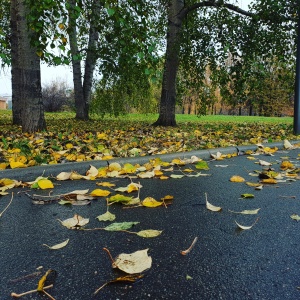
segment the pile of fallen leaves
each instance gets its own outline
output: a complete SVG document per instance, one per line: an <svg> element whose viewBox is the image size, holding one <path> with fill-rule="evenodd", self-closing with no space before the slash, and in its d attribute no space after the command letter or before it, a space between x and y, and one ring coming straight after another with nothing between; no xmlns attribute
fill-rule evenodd
<svg viewBox="0 0 300 300"><path fill-rule="evenodd" d="M127 121L123 119L93 120L85 122L81 121L76 121L72 118L62 118L58 115L48 115L47 120L47 131L33 134L22 133L20 127L10 125L11 121L9 114L0 115L1 130L0 135L0 169L28 167L36 165L95 160L107 160L112 158L141 156L179 152L204 149L281 141L285 139L297 139L292 133L292 124L278 124L257 122L253 123L220 122L216 123L194 122L179 122L178 127L153 127L150 122L142 121Z"/></svg>

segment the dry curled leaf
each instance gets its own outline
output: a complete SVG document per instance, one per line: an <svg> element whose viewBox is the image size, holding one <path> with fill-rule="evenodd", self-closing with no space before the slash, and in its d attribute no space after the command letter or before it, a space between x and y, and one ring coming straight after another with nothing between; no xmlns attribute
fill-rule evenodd
<svg viewBox="0 0 300 300"><path fill-rule="evenodd" d="M140 250L129 254L123 253L119 255L118 255L113 264L113 267L121 270L129 274L134 274L141 273L146 270L152 267L152 259L147 253L149 249L143 249L145 250Z"/></svg>
<svg viewBox="0 0 300 300"><path fill-rule="evenodd" d="M55 245L51 246L47 245L48 244L43 244L43 246L45 246L52 250L56 250L60 249L64 247L68 244L69 240L68 238L66 241L65 239L65 241Z"/></svg>

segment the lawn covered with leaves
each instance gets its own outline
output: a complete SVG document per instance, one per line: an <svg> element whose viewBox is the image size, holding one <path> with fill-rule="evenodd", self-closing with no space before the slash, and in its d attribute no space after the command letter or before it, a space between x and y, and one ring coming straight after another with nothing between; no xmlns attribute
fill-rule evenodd
<svg viewBox="0 0 300 300"><path fill-rule="evenodd" d="M183 115L177 115L178 127L154 127L150 125L157 119L157 115L136 115L132 114L116 118L105 118L93 117L89 122L76 121L73 113L58 113L46 114L47 131L34 134L27 134L22 132L20 127L11 125L11 111L0 111L0 169L26 167L43 164L54 164L66 162L94 160L105 160L120 157L142 156L223 147L283 141L284 139L293 140L298 139L293 133L292 118L273 118L226 116L208 116L202 117Z"/></svg>

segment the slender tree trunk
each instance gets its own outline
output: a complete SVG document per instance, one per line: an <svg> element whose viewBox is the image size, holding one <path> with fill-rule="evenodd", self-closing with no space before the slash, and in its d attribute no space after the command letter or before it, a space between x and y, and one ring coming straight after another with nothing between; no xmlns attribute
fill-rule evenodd
<svg viewBox="0 0 300 300"><path fill-rule="evenodd" d="M30 42L34 33L27 27L26 16L29 10L22 0L11 0L11 30L12 34L11 39L11 47L12 65L11 70L12 78L12 98L13 124L22 125L22 132L34 132L44 130L46 129L46 123L44 117L44 111L42 99L41 86L40 59L36 53L36 49L31 46Z"/></svg>
<svg viewBox="0 0 300 300"><path fill-rule="evenodd" d="M167 43L166 56L165 61L161 96L159 112L159 119L153 124L160 126L176 126L175 114L176 96L176 79L179 63L180 44L182 27L182 20L179 16L180 11L184 8L184 1L180 0L173 0L169 2L168 15L168 24Z"/></svg>
<svg viewBox="0 0 300 300"><path fill-rule="evenodd" d="M76 0L69 0L70 7L69 12L69 34L70 46L72 57L73 79L76 114L76 119L83 120L89 120L89 104L91 96L93 74L95 67L97 59L96 51L96 45L98 38L98 32L96 28L97 22L96 18L99 16L102 3L97 0L94 1L92 6L93 8L93 12L91 16L90 22L89 39L87 52L84 71L84 76L82 81L81 60L79 54L77 36L76 21L74 17L74 8L76 5Z"/></svg>

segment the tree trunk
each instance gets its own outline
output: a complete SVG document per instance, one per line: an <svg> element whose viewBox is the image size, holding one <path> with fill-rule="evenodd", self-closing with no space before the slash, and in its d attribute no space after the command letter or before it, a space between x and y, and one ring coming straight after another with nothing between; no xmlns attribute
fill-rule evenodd
<svg viewBox="0 0 300 300"><path fill-rule="evenodd" d="M79 54L77 35L76 22L74 18L74 8L76 5L76 1L72 0L69 0L70 7L69 12L69 27L70 25L69 34L70 46L72 57L73 79L76 114L76 119L83 120L89 120L89 104L91 96L93 74L95 67L97 59L96 51L96 45L98 38L98 32L96 28L97 22L96 18L100 15L101 3L97 0L93 1L93 12L90 17L89 39L87 52L84 71L84 77L82 82L81 60Z"/></svg>
<svg viewBox="0 0 300 300"><path fill-rule="evenodd" d="M176 126L175 114L176 96L176 79L179 63L180 44L181 36L182 20L179 16L179 14L184 7L184 1L180 0L173 0L169 2L168 15L168 22L167 45L162 86L161 97L159 111L159 116L157 121L152 125L159 126Z"/></svg>
<svg viewBox="0 0 300 300"><path fill-rule="evenodd" d="M76 2L75 0L69 0L69 9L68 13L69 19L69 32L68 30L69 36L70 47L72 58L73 81L74 89L74 95L75 101L76 117L74 118L81 120L88 120L88 108L84 100L82 80L81 63L80 55L78 48L77 33L75 12Z"/></svg>
<svg viewBox="0 0 300 300"><path fill-rule="evenodd" d="M30 42L33 36L34 32L28 29L26 18L29 10L25 5L23 0L11 0L11 50L12 64L11 68L12 80L12 100L13 124L20 125L22 126L22 131L31 133L38 131L46 130L46 124L44 116L44 111L42 99L41 86L40 59L36 53L36 49L31 46Z"/></svg>

